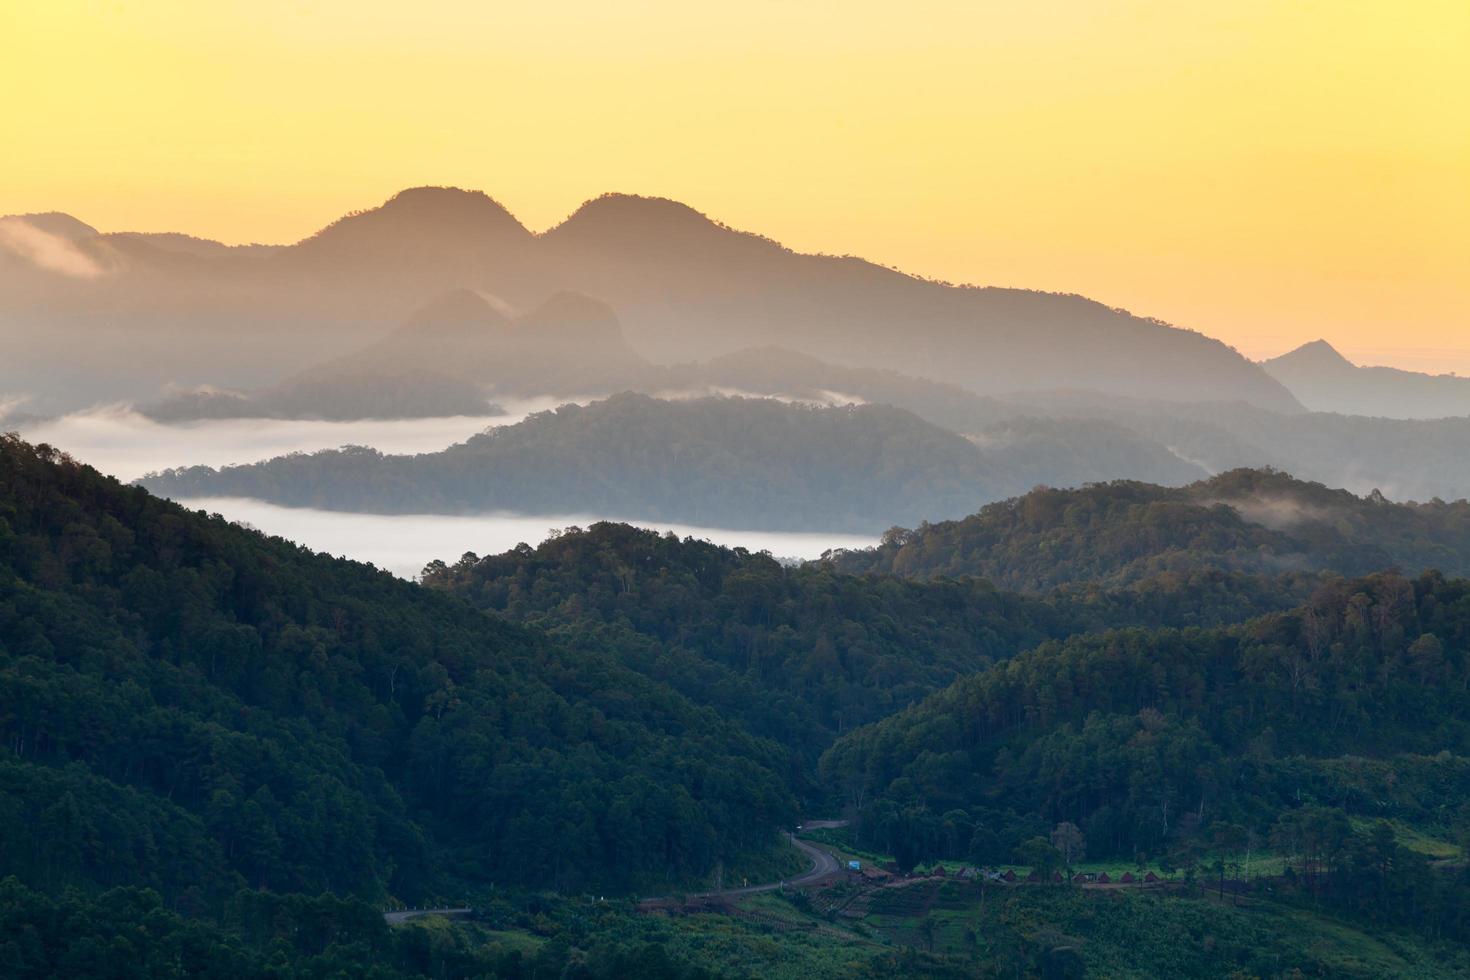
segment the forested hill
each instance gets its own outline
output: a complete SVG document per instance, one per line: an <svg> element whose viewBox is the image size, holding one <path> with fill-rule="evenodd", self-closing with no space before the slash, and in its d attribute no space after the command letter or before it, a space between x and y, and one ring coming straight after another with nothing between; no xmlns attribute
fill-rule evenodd
<svg viewBox="0 0 1470 980"><path fill-rule="evenodd" d="M45 447L0 438L0 872L0 960L20 976L105 975L109 959L153 976L703 976L697 969L639 965L639 936L689 936L684 963L709 956L704 939L600 897L788 873L793 855L777 851L778 832L799 814L853 806L855 846L908 863L927 858L1046 866L1054 824L1073 823L1098 857L1198 865L1203 847L1267 839L1279 856L1336 876L1320 896L1439 938L1470 935L1461 865L1434 869L1395 840L1396 829L1436 841L1470 835L1470 584L1439 577L1256 575L1210 568L1165 572L1116 590L1082 585L1038 596L1005 593L983 579L925 581L782 565L768 556L606 523L497 556L431 564L423 587L193 512L118 483ZM424 904L443 896L470 901L480 918L460 931L442 923L389 930L374 903ZM1033 928L1027 903L1054 905L1044 890L1018 890L995 899ZM810 938L844 936L832 922L780 939L774 958ZM1080 922L1080 906L1034 920L1043 931ZM1167 914L1174 891L1145 896Z"/></svg>
<svg viewBox="0 0 1470 980"><path fill-rule="evenodd" d="M173 908L208 911L240 887L418 902L460 882L556 889L659 887L698 879L719 861L767 855L795 809L784 783L784 753L599 652L574 649L363 565L319 555L151 497L44 448L0 438L0 745L0 868L36 889L149 885Z"/></svg>
<svg viewBox="0 0 1470 980"><path fill-rule="evenodd" d="M828 562L840 571L889 573L909 577L984 576L1005 589L1042 590L1075 582L1112 587L1167 572L1211 568L1244 572L1327 571L1353 576L1395 567L1409 574L1432 568L1456 575L1470 574L1470 503L1396 504L1376 495L1361 497L1269 470L1235 470L1179 489L1122 481L1065 490L1043 488L1014 499L992 504L967 518L889 531L878 548L834 553Z"/></svg>
<svg viewBox="0 0 1470 980"><path fill-rule="evenodd" d="M677 522L716 527L878 532L897 521L966 513L991 497L989 469L972 443L901 410L882 406L819 408L759 399L723 398L671 401L626 393L585 407L568 405L486 433L436 454L388 456L362 448L283 457L247 466L174 470L144 479L144 486L170 496L249 496L285 505L384 513L419 512L454 513L501 510L541 514L595 513L610 517Z"/></svg>
<svg viewBox="0 0 1470 980"><path fill-rule="evenodd" d="M1354 821L1385 819L1443 839L1470 832L1470 582L1429 574L1414 580L1388 574L1331 583L1300 609L1219 630L1120 631L1056 641L966 678L913 708L841 739L823 759L823 776L864 807L864 832L917 860L971 847L971 838L941 831L946 824L986 827L969 859L996 860L1061 821L1083 829L1087 854L1100 858L1169 855L1182 866L1230 836L1243 852L1248 834L1280 851L1347 870ZM1399 882L1379 882L1378 901L1394 888L1416 887L1407 853ZM1466 927L1458 900L1444 906ZM1413 898L1427 914L1430 888Z"/></svg>
<svg viewBox="0 0 1470 980"><path fill-rule="evenodd" d="M961 676L1048 639L1115 626L1206 625L1235 622L1292 605L1313 588L1310 577L1256 578L1204 570L1123 590L1037 597L1001 592L983 580L929 582L840 574L823 567L787 567L768 556L609 522L495 556L467 555L454 564L431 563L422 575L425 586L449 591L500 615L552 631L558 639L591 650L614 652L625 663L791 748L797 762L811 767L818 752L842 731L882 718Z"/></svg>

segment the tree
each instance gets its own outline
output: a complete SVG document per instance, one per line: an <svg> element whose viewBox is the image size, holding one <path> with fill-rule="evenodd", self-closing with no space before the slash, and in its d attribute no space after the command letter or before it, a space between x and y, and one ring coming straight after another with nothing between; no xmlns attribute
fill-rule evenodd
<svg viewBox="0 0 1470 980"><path fill-rule="evenodd" d="M1015 857L1017 863L1028 866L1043 880L1050 880L1051 876L1062 864L1062 853L1044 838L1037 836L1029 839L1017 847Z"/></svg>
<svg viewBox="0 0 1470 980"><path fill-rule="evenodd" d="M1063 822L1056 825L1051 834L1051 843L1061 856L1061 859L1069 874L1074 863L1085 854L1086 837L1078 826L1070 822Z"/></svg>
<svg viewBox="0 0 1470 980"><path fill-rule="evenodd" d="M1216 862L1216 869L1219 875L1219 892L1223 898L1225 871L1228 866L1238 871L1239 865L1238 855L1249 844L1249 832L1242 826L1232 823L1215 824L1212 833L1213 845L1220 854Z"/></svg>

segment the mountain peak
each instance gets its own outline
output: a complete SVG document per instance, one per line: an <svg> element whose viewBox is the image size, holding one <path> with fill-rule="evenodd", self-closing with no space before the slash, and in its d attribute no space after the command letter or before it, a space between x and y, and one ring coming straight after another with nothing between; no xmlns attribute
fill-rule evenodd
<svg viewBox="0 0 1470 980"><path fill-rule="evenodd" d="M474 290L461 288L445 293L414 312L403 325L405 329L420 331L430 330L438 332L451 331L466 327L490 327L505 324L508 319L497 306L497 301Z"/></svg>
<svg viewBox="0 0 1470 980"><path fill-rule="evenodd" d="M93 237L99 234L97 229L63 212L54 211L0 216L0 221L18 221L45 233L73 241L77 241Z"/></svg>
<svg viewBox="0 0 1470 980"><path fill-rule="evenodd" d="M461 238L530 239L530 233L504 206L482 192L450 187L424 186L402 190L377 208L347 215L323 229L307 241L322 241L351 238L364 234L375 236L414 236L451 234Z"/></svg>
<svg viewBox="0 0 1470 980"><path fill-rule="evenodd" d="M584 238L655 239L678 238L729 230L693 208L673 199L616 193L608 193L584 203L562 223L547 232L547 237L580 239Z"/></svg>
<svg viewBox="0 0 1470 980"><path fill-rule="evenodd" d="M1274 365L1285 363L1308 364L1319 366L1346 367L1350 368L1357 367L1323 338L1304 344L1293 350L1276 358L1268 360L1265 364Z"/></svg>
<svg viewBox="0 0 1470 980"><path fill-rule="evenodd" d="M400 210L429 211L459 210L467 208L510 216L510 212L505 207L483 192L450 186L425 185L401 190L382 205L378 211Z"/></svg>
<svg viewBox="0 0 1470 980"><path fill-rule="evenodd" d="M607 304L578 292L564 291L551 296L540 306L520 319L522 326L535 332L540 339L587 342L614 340L621 344L621 327L614 311Z"/></svg>

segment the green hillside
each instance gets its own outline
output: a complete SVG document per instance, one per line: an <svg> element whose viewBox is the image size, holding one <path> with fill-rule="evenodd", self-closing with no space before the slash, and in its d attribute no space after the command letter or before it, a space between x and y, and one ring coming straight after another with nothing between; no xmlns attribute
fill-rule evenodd
<svg viewBox="0 0 1470 980"><path fill-rule="evenodd" d="M1465 841L1470 831L1470 583L1429 574L1415 580L1384 574L1327 586L1300 609L1217 630L1114 631L1050 643L960 681L907 711L844 737L822 759L823 776L862 810L860 841L908 863L940 857L1060 868L1084 855L1236 877L1240 860L1272 851L1321 893L1380 918L1465 936L1465 923L1454 895L1469 882L1456 845L1426 848L1422 840Z"/></svg>
<svg viewBox="0 0 1470 980"><path fill-rule="evenodd" d="M1261 574L1326 571L1357 576L1396 566L1410 575L1432 568L1456 575L1470 574L1470 503L1394 504L1379 496L1360 497L1273 471L1241 469L1176 489L1123 480L1066 490L1042 488L1014 499L992 504L967 518L889 531L879 548L836 553L831 565L849 572L878 572L918 578L973 575L988 578L1004 589L1042 590L1070 584L1116 587L1169 572L1194 572L1206 568Z"/></svg>
<svg viewBox="0 0 1470 980"><path fill-rule="evenodd" d="M459 883L487 882L568 889L678 883L700 877L717 863L768 853L795 811L780 772L784 752L606 657L568 647L361 564L329 558L160 501L41 448L6 439L0 446L0 739L11 750L0 764L0 868L37 887L147 885L174 907L210 907L240 886L420 901Z"/></svg>
<svg viewBox="0 0 1470 980"><path fill-rule="evenodd" d="M423 582L509 619L548 630L560 640L587 650L598 650L785 745L805 767L841 732L882 718L967 674L1050 639L1111 627L1234 623L1289 606L1311 591L1315 578L1266 578L1207 571L1128 589L1034 597L999 591L983 580L921 582L837 573L827 566L785 566L769 556L611 523L601 523L494 556L467 555L451 566L437 561L424 570Z"/></svg>

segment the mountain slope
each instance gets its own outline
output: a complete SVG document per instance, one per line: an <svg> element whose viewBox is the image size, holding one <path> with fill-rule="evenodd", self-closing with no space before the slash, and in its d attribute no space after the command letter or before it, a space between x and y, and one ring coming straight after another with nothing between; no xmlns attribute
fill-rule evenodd
<svg viewBox="0 0 1470 980"><path fill-rule="evenodd" d="M1261 364L1264 369L1289 389L1305 406L1314 411L1403 419L1431 419L1470 415L1470 379L1447 375L1433 375L1386 367L1360 367L1347 360L1324 340L1317 340Z"/></svg>
<svg viewBox="0 0 1470 980"><path fill-rule="evenodd" d="M821 566L791 567L765 555L618 524L601 523L553 536L534 549L525 546L494 556L467 555L454 563L432 562L422 574L425 586L446 590L483 609L551 632L562 640L613 653L623 662L741 723L747 730L786 745L809 771L821 749L844 730L882 718L957 678L1050 638L1123 625L1199 625L1236 622L1295 604L1313 585L1307 578L1259 580L1204 571L1113 592L1073 592L1036 597L1003 592L980 580L924 582L836 574Z"/></svg>
<svg viewBox="0 0 1470 980"><path fill-rule="evenodd" d="M841 739L822 760L825 779L855 799L867 795L864 829L914 858L952 856L972 842L936 832L941 823L985 827L972 846L1003 853L1061 823L1070 827L1073 851L1128 861L1159 854L1193 867L1209 848L1229 862L1249 847L1274 849L1312 874L1333 876L1317 889L1341 896L1370 842L1353 831L1381 819L1436 835L1454 834L1455 809L1470 803L1470 665L1465 652L1470 630L1470 583L1430 575L1414 580L1384 575L1330 584L1300 609L1220 630L1105 633L1049 644L959 681L917 706ZM1428 905L1455 893L1453 880L1436 887L1423 860L1403 851L1402 886ZM1380 853L1402 832L1385 824ZM1028 850L1043 862L1050 851L1044 838ZM1463 886L1464 867L1444 869Z"/></svg>
<svg viewBox="0 0 1470 980"><path fill-rule="evenodd" d="M1070 490L1044 489L989 506L968 518L891 531L877 549L836 553L830 560L837 569L919 577L979 575L1005 588L1042 590L1068 583L1121 584L1166 572L1207 567L1248 572L1325 571L1354 575L1394 566L1413 572L1434 567L1453 574L1470 574L1470 504L1393 505L1380 497L1361 498L1271 471L1237 470L1181 488L1166 488L1125 481Z"/></svg>
<svg viewBox="0 0 1470 980"><path fill-rule="evenodd" d="M649 373L650 365L627 345L618 316L605 304L579 293L559 292L522 315L509 317L481 294L462 289L437 299L379 342L319 369L317 374L334 372L366 372L386 375L394 371L418 369L476 384L501 397L521 397L607 394L636 384Z"/></svg>
<svg viewBox="0 0 1470 980"><path fill-rule="evenodd" d="M319 555L153 498L40 448L7 437L0 441L0 738L9 750L0 765L0 850L5 871L40 889L148 885L172 905L208 909L239 887L419 901L451 882L516 884L529 888L627 888L696 879L720 861L769 853L794 806L779 776L785 754L597 652L578 652L368 567Z"/></svg>
<svg viewBox="0 0 1470 980"><path fill-rule="evenodd" d="M633 344L658 359L703 358L755 344L782 344L840 364L891 368L962 385L985 394L1033 388L1078 387L1186 400L1237 398L1285 411L1298 408L1289 394L1242 357L1216 341L1076 297L997 288L960 288L918 279L856 259L796 254L769 240L720 226L685 205L661 199L610 194L588 203L542 239L562 274L623 312Z"/></svg>

